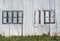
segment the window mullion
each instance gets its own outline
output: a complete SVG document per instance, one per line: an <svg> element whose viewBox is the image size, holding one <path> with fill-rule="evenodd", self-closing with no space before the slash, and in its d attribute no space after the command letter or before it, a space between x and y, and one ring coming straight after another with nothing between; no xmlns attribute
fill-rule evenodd
<svg viewBox="0 0 60 41"><path fill-rule="evenodd" d="M51 12L49 10L49 25L51 22Z"/></svg>
<svg viewBox="0 0 60 41"><path fill-rule="evenodd" d="M17 14L17 22L18 24L18 19L19 15L18 17L18 11Z"/></svg>
<svg viewBox="0 0 60 41"><path fill-rule="evenodd" d="M55 22L55 10L54 12L54 24Z"/></svg>
<svg viewBox="0 0 60 41"><path fill-rule="evenodd" d="M46 22L46 16L45 18L46 14L45 16L45 10L44 12L44 25Z"/></svg>
<svg viewBox="0 0 60 41"><path fill-rule="evenodd" d="M12 24L13 22L13 10L12 12Z"/></svg>
<svg viewBox="0 0 60 41"><path fill-rule="evenodd" d="M8 11L7 13L7 24L8 22Z"/></svg>

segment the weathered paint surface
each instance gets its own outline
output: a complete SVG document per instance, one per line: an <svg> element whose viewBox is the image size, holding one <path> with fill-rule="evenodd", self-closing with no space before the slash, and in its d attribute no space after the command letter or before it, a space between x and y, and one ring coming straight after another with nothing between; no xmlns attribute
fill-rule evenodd
<svg viewBox="0 0 60 41"><path fill-rule="evenodd" d="M21 35L21 25L19 24L2 24L2 11L5 10L23 10L24 15L23 19L24 17L23 22L23 33L24 37L26 35L41 35L44 33L42 32L47 33L48 33L49 28L49 24L45 25L43 20L44 18L43 17L45 16L42 16L42 21L41 22L43 23L39 24L38 25L38 21L37 24L34 24L34 10L55 10L55 13L56 17L55 15L56 19L55 21L57 22L55 24L50 24L50 34L53 35L55 34L56 30L56 25L57 27L57 34L60 35L60 7L59 3L60 5L60 0L0 0L0 33L2 33L2 35L9 36L9 26L10 28L10 35ZM39 18L35 17L38 18L35 20L39 21L37 19ZM43 12L42 13L43 15ZM57 23L57 26L56 24ZM37 27L38 27L38 28L37 29Z"/></svg>

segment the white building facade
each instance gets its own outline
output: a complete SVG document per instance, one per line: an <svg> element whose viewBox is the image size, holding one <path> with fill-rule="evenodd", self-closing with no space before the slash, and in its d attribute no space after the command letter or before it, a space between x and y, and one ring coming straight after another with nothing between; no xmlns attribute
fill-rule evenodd
<svg viewBox="0 0 60 41"><path fill-rule="evenodd" d="M51 36L52 36L57 33L58 37L60 34L60 7L59 3L60 5L60 0L0 0L0 33L5 36L9 36L10 34L10 36L15 35L20 35L20 37L23 33L23 36L34 35L42 35L45 34L43 33L48 34L49 31ZM17 16L21 15L20 16L20 17Z"/></svg>

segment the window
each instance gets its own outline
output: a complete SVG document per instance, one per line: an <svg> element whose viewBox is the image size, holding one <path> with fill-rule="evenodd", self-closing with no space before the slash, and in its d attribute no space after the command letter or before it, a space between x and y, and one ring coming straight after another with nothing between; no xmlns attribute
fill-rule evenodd
<svg viewBox="0 0 60 41"><path fill-rule="evenodd" d="M41 11L39 9L37 13L36 9L34 12L34 24L41 24Z"/></svg>
<svg viewBox="0 0 60 41"><path fill-rule="evenodd" d="M23 11L3 11L2 14L2 23L4 24L8 24L6 23L11 24L13 24L11 23L16 24L22 24L23 22Z"/></svg>
<svg viewBox="0 0 60 41"><path fill-rule="evenodd" d="M44 24L48 24L55 23L55 15L54 11L46 10L44 10Z"/></svg>

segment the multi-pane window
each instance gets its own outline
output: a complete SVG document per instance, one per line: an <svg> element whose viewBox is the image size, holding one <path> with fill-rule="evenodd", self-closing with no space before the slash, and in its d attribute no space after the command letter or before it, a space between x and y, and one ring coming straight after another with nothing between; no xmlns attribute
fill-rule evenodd
<svg viewBox="0 0 60 41"><path fill-rule="evenodd" d="M23 22L23 11L3 11L2 14L2 23L7 24L7 23L10 24L14 23L15 24L22 24Z"/></svg>
<svg viewBox="0 0 60 41"><path fill-rule="evenodd" d="M55 23L55 15L54 11L44 10L44 24L48 24Z"/></svg>

